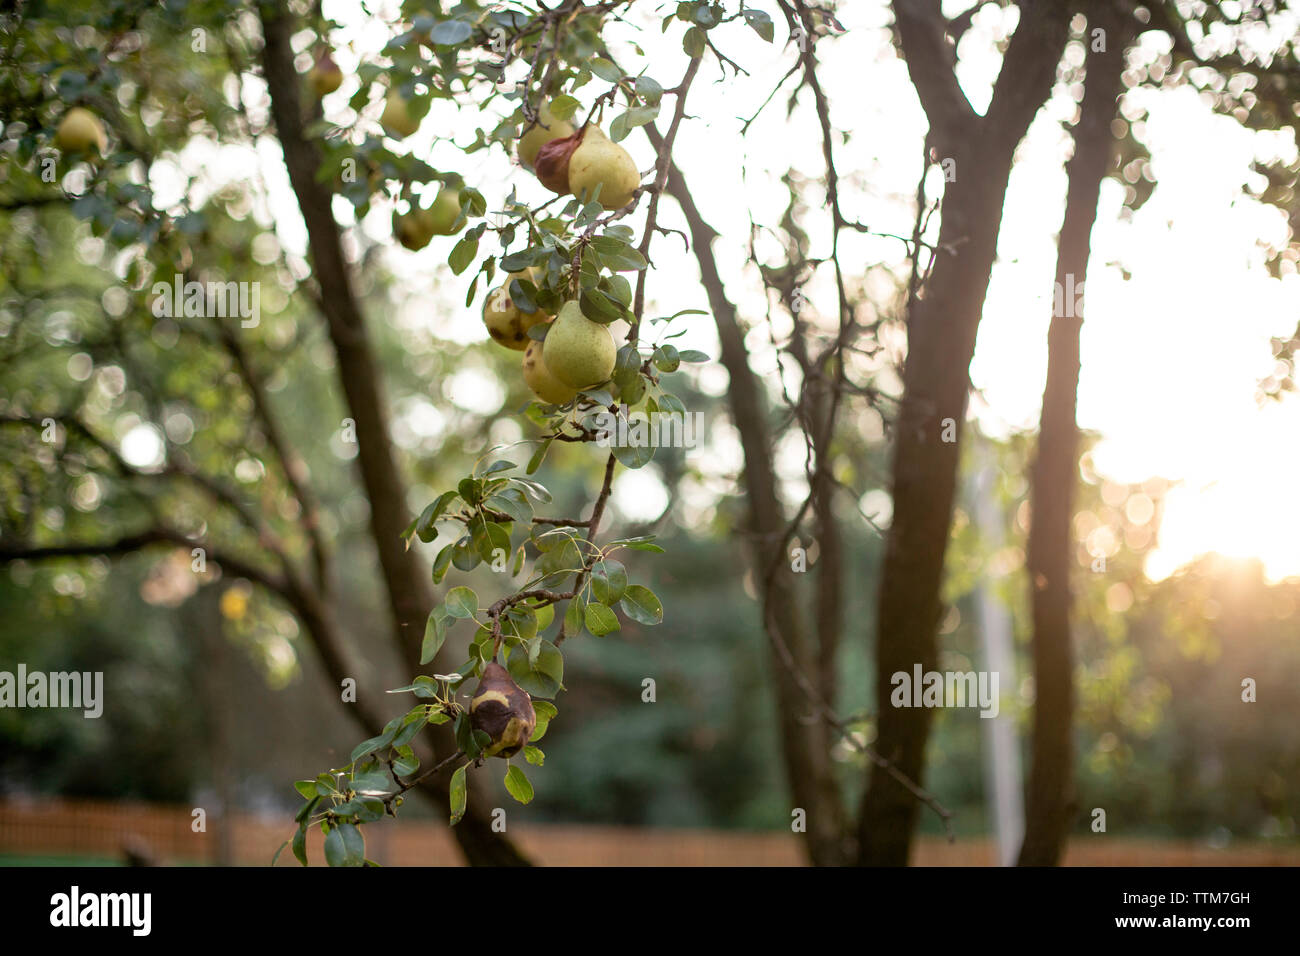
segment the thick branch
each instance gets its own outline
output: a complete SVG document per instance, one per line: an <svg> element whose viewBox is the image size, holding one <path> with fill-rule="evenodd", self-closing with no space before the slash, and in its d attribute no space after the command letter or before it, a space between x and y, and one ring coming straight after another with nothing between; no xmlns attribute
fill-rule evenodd
<svg viewBox="0 0 1300 956"><path fill-rule="evenodd" d="M898 42L905 57L910 77L941 149L946 153L945 144L968 136L977 115L962 91L955 75L955 49L945 38L946 22L942 14L940 0L894 0L893 6Z"/></svg>

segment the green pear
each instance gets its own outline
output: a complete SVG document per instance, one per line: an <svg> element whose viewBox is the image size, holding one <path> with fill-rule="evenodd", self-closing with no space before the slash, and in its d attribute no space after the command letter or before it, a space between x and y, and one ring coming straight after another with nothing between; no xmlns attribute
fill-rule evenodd
<svg viewBox="0 0 1300 956"><path fill-rule="evenodd" d="M548 369L561 383L579 390L597 385L609 379L615 367L617 348L612 335L607 328L586 318L576 300L571 300L562 307L544 340L543 359Z"/></svg>
<svg viewBox="0 0 1300 956"><path fill-rule="evenodd" d="M553 375L545 364L543 357L543 343L529 338L525 349L522 364L523 379L533 393L544 402L558 405L567 403L577 396L577 390L566 385Z"/></svg>
<svg viewBox="0 0 1300 956"><path fill-rule="evenodd" d="M63 151L73 153L87 152L93 145L102 155L107 147L106 135L103 125L95 114L83 107L74 107L65 114L55 134L55 144Z"/></svg>
<svg viewBox="0 0 1300 956"><path fill-rule="evenodd" d="M394 210L392 224L394 237L408 250L414 251L424 248L435 234L429 211L414 206L409 213L401 214Z"/></svg>
<svg viewBox="0 0 1300 956"><path fill-rule="evenodd" d="M428 210L433 231L437 235L451 235L456 233L455 225L460 216L461 208L458 189L443 186Z"/></svg>
<svg viewBox="0 0 1300 956"><path fill-rule="evenodd" d="M385 107L380 118L381 125L395 138L403 138L414 134L419 126L419 121L411 116L408 104L397 89L391 89L386 96Z"/></svg>
<svg viewBox="0 0 1300 956"><path fill-rule="evenodd" d="M484 731L490 737L490 744L484 748L483 755L508 758L519 752L528 743L536 726L536 715L530 696L512 680L507 670L495 661L487 663L470 704L471 729Z"/></svg>
<svg viewBox="0 0 1300 956"><path fill-rule="evenodd" d="M493 339L508 348L518 351L525 351L530 341L527 334L529 328L540 322L549 321L553 316L539 309L531 313L521 310L514 302L509 291L510 281L516 279L536 282L533 272L529 270L510 274L503 286L491 290L486 297L483 310L483 321Z"/></svg>
<svg viewBox="0 0 1300 956"><path fill-rule="evenodd" d="M613 142L595 125L586 128L581 144L573 151L568 168L568 180L570 189L575 196L588 199L600 185L599 203L607 210L619 209L627 205L640 184L640 174L631 155L619 145Z"/></svg>
<svg viewBox="0 0 1300 956"><path fill-rule="evenodd" d="M568 121L557 119L551 114L549 103L543 103L538 112L539 121L519 139L517 147L518 157L522 165L529 169L533 167L538 152L542 146L553 140L570 136L576 131Z"/></svg>

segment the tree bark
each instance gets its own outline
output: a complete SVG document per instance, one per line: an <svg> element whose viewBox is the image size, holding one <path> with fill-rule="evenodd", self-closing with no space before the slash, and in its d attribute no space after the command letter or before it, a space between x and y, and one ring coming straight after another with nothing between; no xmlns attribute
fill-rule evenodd
<svg viewBox="0 0 1300 956"><path fill-rule="evenodd" d="M1124 19L1114 10L1111 0L1098 0L1089 12L1089 38L1084 97L1074 133L1074 154L1067 167L1069 181L1066 206L1059 242L1056 281L1061 308L1054 308L1048 335L1048 369L1041 411L1038 450L1031 481L1031 524L1027 548L1033 619L1032 650L1036 693L1033 724L1032 765L1027 788L1025 837L1019 857L1019 865L1057 865L1063 854L1067 831L1075 810L1072 735L1074 699L1070 619L1072 595L1069 578L1073 552L1070 529L1078 450L1076 399L1080 367L1080 332L1083 316L1076 311L1074 290L1084 289L1100 186L1111 162L1111 123L1122 84L1124 54L1129 38ZM1105 30L1105 51L1093 50L1091 32L1097 26Z"/></svg>
<svg viewBox="0 0 1300 956"><path fill-rule="evenodd" d="M1004 198L1015 149L1038 109L1049 95L1067 34L1068 10L1060 3L1021 3L1021 19L1006 53L987 116L977 119L941 56L943 24L938 3L901 0L893 6L910 73L930 120L932 140L943 158L955 159L955 180L946 185L939 243L941 250L922 297L913 302L908 317L908 350L904 370L904 390L895 426L892 472L893 515L886 543L877 612L876 678L877 750L911 780L923 785L925 748L933 715L924 707L893 708L890 699L893 673L936 670L940 588L957 478L960 434L969 390L969 367L996 250ZM919 804L891 775L873 768L862 800L858 836L859 862L866 865L906 865ZM942 440L947 419L955 441Z"/></svg>
<svg viewBox="0 0 1300 956"><path fill-rule="evenodd" d="M302 79L294 68L290 38L294 27L284 9L270 4L261 7L264 38L263 67L271 98L272 113L290 177L306 225L314 276L320 287L319 302L337 358L337 370L358 443L358 466L370 507L370 531L377 551L398 645L411 667L418 667L425 622L434 605L431 581L417 552L408 549L401 536L410 519L406 504L406 485L400 473L389 436L386 403L380 371L342 251L340 233L331 210L332 192L315 178L321 159L319 150L303 133ZM469 863L477 865L518 865L528 862L506 838L491 830L489 810L479 791L471 790L468 812L453 831ZM455 752L449 725L430 729L436 760ZM441 806L447 803L448 779L437 774L432 785Z"/></svg>
<svg viewBox="0 0 1300 956"><path fill-rule="evenodd" d="M787 556L778 552L786 526L773 468L771 443L764 402L748 359L735 307L728 298L710 246L718 233L703 219L677 166L671 165L666 189L682 209L721 344L721 361L731 377L728 392L732 419L741 437L753 572L762 596L766 627L775 632L769 643L777 698L778 720L785 773L794 807L806 811L806 850L813 865L843 865L850 861L847 813L833 773L826 729L775 642L784 644L802 674L812 679L818 666L800 611L799 597ZM661 140L652 127L645 127L656 150Z"/></svg>

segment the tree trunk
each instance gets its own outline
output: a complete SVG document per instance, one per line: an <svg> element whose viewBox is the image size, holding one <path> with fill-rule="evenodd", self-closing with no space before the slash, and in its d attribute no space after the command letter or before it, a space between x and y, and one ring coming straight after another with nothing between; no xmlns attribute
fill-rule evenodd
<svg viewBox="0 0 1300 956"><path fill-rule="evenodd" d="M314 276L320 287L319 301L337 357L337 370L350 415L354 421L360 474L370 507L371 534L378 554L398 644L411 667L418 667L424 626L434 604L430 579L417 551L408 550L401 536L410 519L406 504L406 485L400 474L389 437L387 411L380 372L342 250L339 231L331 210L332 191L315 177L320 165L320 150L303 135L303 107L298 93L304 81L294 68L290 38L294 27L284 9L265 4L261 9L264 37L263 67L271 98L272 112L288 171L307 229ZM469 863L477 865L519 865L527 862L505 837L491 831L489 809L478 791L471 790L467 814L453 830ZM431 730L436 760L456 752L449 725ZM441 805L447 804L448 777L441 773L432 787Z"/></svg>
<svg viewBox="0 0 1300 956"><path fill-rule="evenodd" d="M1076 293L1084 288L1100 186L1110 163L1112 140L1110 129L1121 81L1128 36L1124 21L1105 0L1090 10L1089 40L1084 97L1074 135L1075 152L1068 165L1069 187L1058 249L1056 287L1064 293L1057 297L1048 335L1048 369L1041 411L1038 453L1032 472L1031 501L1032 523L1028 538L1027 563L1031 584L1035 697L1031 770L1027 790L1026 835L1019 856L1019 865L1057 865L1063 853L1066 835L1074 810L1072 728L1074 696L1070 621L1071 513L1077 461L1078 431L1075 416L1080 363L1080 330L1083 316L1076 311ZM1094 50L1091 34L1097 26L1105 30L1105 51Z"/></svg>
<svg viewBox="0 0 1300 956"><path fill-rule="evenodd" d="M735 307L728 299L710 246L718 234L702 217L678 168L671 165L667 189L682 209L721 342L721 360L730 375L729 399L732 419L741 435L753 573L763 601L765 628L770 629L771 662L777 694L778 721L784 766L794 808L806 811L806 850L813 865L843 865L851 860L846 840L848 831L847 812L833 774L827 730L778 646L778 640L788 649L796 667L811 681L818 665L800 610L801 604L787 555L778 552L786 525L773 468L771 442L763 399L750 367ZM657 150L661 141L652 127L646 126L652 144Z"/></svg>
<svg viewBox="0 0 1300 956"><path fill-rule="evenodd" d="M949 72L927 52L942 30L936 2L928 19L909 1L894 4L911 76L932 123L931 135L942 157L955 159L955 180L948 183L942 207L941 250L923 294L910 307L903 394L895 426L892 473L893 516L886 542L877 613L876 681L877 751L919 786L924 780L924 756L932 715L925 707L896 708L890 703L892 673L936 670L940 587L957 477L960 434L969 390L969 367L996 250L1004 198L1015 149L1050 91L1067 34L1068 11L1055 3L1021 4L1021 21L1008 48L987 115L976 118ZM862 801L858 837L860 863L867 865L906 865L919 804L890 774L873 767ZM945 425L956 440L943 441Z"/></svg>

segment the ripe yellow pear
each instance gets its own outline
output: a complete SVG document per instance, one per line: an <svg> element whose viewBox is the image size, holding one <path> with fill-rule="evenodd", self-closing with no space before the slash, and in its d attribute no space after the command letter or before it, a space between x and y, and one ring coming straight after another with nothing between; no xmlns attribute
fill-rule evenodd
<svg viewBox="0 0 1300 956"><path fill-rule="evenodd" d="M328 50L323 50L307 74L308 82L318 99L335 91L343 84L343 73L332 58Z"/></svg>
<svg viewBox="0 0 1300 956"><path fill-rule="evenodd" d="M514 302L509 291L510 282L515 279L536 281L531 269L510 274L503 286L491 290L486 297L483 310L483 321L493 339L508 348L518 351L524 351L531 341L527 335L527 330L537 323L550 320L552 316L539 309L531 313L521 310Z"/></svg>
<svg viewBox="0 0 1300 956"><path fill-rule="evenodd" d="M615 367L617 348L609 329L586 318L576 300L571 300L562 307L544 341L543 357L548 370L563 384L579 390L597 385L609 379Z"/></svg>
<svg viewBox="0 0 1300 956"><path fill-rule="evenodd" d="M392 89L387 94L384 109L380 119L381 124L389 134L395 138L403 138L414 134L419 126L419 121L413 118L410 113L408 103L398 90Z"/></svg>
<svg viewBox="0 0 1300 956"><path fill-rule="evenodd" d="M455 225L460 216L461 208L458 189L443 186L428 210L432 230L435 235L452 235L457 231Z"/></svg>
<svg viewBox="0 0 1300 956"><path fill-rule="evenodd" d="M551 113L549 103L543 103L538 112L539 121L519 139L517 149L519 159L522 165L529 169L533 167L538 152L543 145L554 140L570 136L576 131L568 121L555 118Z"/></svg>
<svg viewBox="0 0 1300 956"><path fill-rule="evenodd" d="M533 393L543 401L552 404L565 404L577 396L577 390L566 385L553 375L545 364L543 357L543 342L529 339L523 355L522 368L523 379Z"/></svg>
<svg viewBox="0 0 1300 956"><path fill-rule="evenodd" d="M572 154L568 168L569 188L576 197L589 199L599 184L600 188L599 202L606 210L615 210L627 205L640 184L640 174L631 155L619 145L613 142L594 124L586 129L581 143Z"/></svg>
<svg viewBox="0 0 1300 956"><path fill-rule="evenodd" d="M64 116L56 132L55 143L61 150L72 153L87 152L93 145L102 155L107 147L106 135L103 125L95 114L82 107L73 107Z"/></svg>

